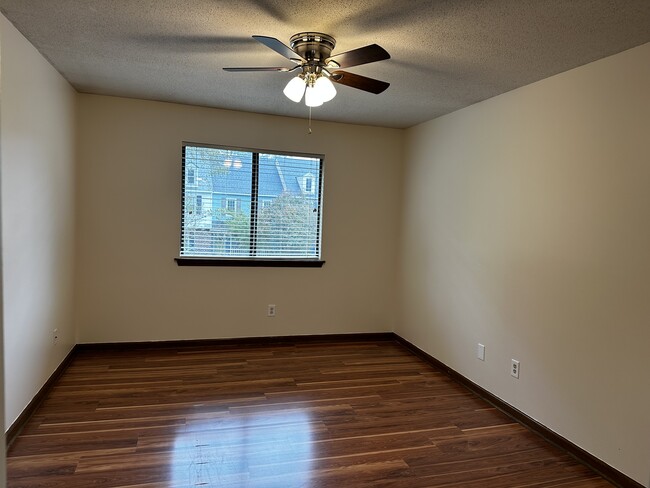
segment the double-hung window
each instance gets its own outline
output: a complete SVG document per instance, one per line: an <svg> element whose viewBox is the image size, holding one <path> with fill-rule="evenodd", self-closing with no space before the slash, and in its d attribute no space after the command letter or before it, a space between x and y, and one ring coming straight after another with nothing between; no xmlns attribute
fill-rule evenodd
<svg viewBox="0 0 650 488"><path fill-rule="evenodd" d="M321 266L321 235L323 168L323 157L319 155L294 154L184 143L182 159L183 169L180 254L178 264ZM192 178L186 169L193 167Z"/></svg>

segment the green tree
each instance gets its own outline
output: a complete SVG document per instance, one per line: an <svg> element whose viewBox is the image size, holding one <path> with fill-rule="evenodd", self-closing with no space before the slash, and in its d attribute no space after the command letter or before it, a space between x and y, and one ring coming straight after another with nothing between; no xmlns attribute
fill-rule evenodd
<svg viewBox="0 0 650 488"><path fill-rule="evenodd" d="M278 255L287 256L312 254L315 250L317 223L318 217L313 200L305 197L287 194L282 194L259 211L258 224L257 245L258 255L265 255L269 256Z"/></svg>
<svg viewBox="0 0 650 488"><path fill-rule="evenodd" d="M250 247L250 217L244 212L240 211L233 212L227 212L231 218L227 222L227 226L231 241L230 240L231 250L238 254L248 254Z"/></svg>

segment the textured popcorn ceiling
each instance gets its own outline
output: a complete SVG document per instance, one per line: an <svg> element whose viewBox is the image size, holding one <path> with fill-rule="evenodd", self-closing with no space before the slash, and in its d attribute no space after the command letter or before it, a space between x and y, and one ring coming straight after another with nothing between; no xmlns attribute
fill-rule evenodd
<svg viewBox="0 0 650 488"><path fill-rule="evenodd" d="M308 109L285 98L281 91L293 74L281 73L226 73L221 67L254 66L293 66L289 61L252 39L252 34L273 36L288 44L290 35L303 31L320 31L338 39L334 54L377 42L389 52L393 59L348 69L353 72L392 83L387 91L377 96L337 84L338 97L313 111L315 119L405 128L496 95L650 41L650 0L343 0L319 1L225 0L0 0L0 9L79 92L150 99L305 118Z"/></svg>

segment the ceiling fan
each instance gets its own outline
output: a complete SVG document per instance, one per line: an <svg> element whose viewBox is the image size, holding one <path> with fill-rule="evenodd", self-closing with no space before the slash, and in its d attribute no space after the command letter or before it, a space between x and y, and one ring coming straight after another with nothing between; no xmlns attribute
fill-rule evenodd
<svg viewBox="0 0 650 488"><path fill-rule="evenodd" d="M314 32L301 32L290 37L290 47L273 37L261 36L253 36L253 38L296 64L292 67L256 67L222 68L226 71L233 72L268 71L287 72L300 71L299 75L291 80L284 89L284 93L288 98L297 103L305 96L305 104L310 107L317 107L335 97L336 90L332 82L351 87L375 94L379 94L388 88L389 83L340 70L339 68L348 68L383 60L390 59L390 54L377 44L370 45L331 56L336 43L335 39L330 35Z"/></svg>

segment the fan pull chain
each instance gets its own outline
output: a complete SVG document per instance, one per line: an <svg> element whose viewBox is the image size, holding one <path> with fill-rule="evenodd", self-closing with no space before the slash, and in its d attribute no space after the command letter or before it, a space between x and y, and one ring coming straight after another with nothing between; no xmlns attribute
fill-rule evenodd
<svg viewBox="0 0 650 488"><path fill-rule="evenodd" d="M312 134L311 123L311 116L312 108L310 105L309 110L309 120L308 133L309 135Z"/></svg>

